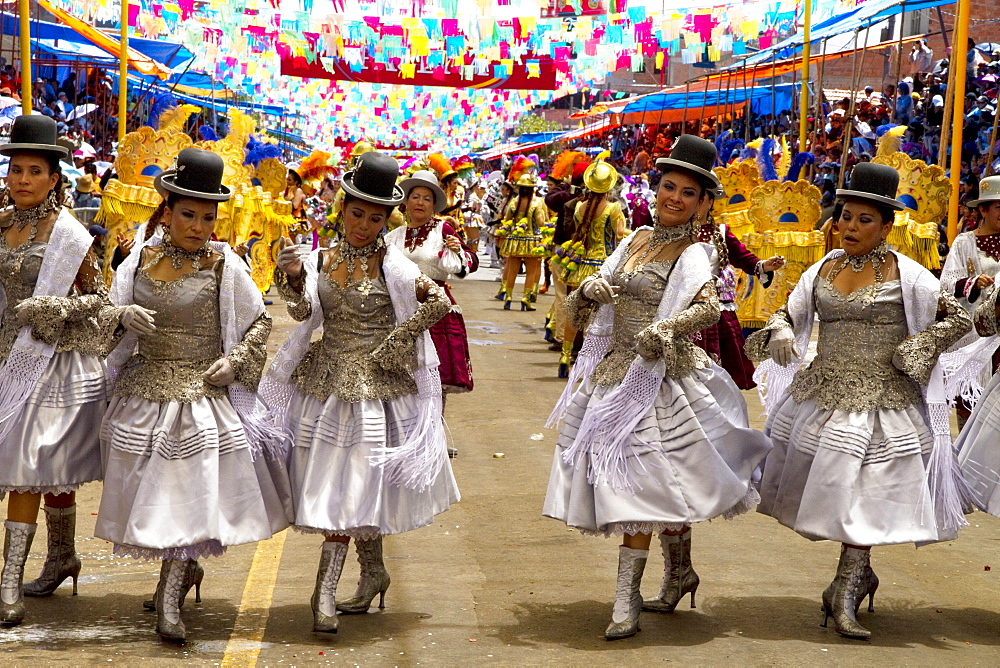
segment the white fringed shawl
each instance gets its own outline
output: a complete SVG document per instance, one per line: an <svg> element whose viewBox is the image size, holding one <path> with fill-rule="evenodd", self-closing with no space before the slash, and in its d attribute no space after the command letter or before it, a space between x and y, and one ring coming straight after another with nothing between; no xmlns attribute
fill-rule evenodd
<svg viewBox="0 0 1000 668"><path fill-rule="evenodd" d="M944 371L940 359L932 370L929 383L923 390L926 416L934 439L934 445L927 471L927 478L939 531L951 533L966 525L963 513L963 502L968 496L952 446L949 423L950 409L947 400ZM787 308L793 324L795 347L800 359L782 368L770 358L759 364L754 376L767 415L784 400L795 373L804 365L803 359L808 347L815 317L814 286L821 267L828 261L843 256L844 250L834 250L804 273L788 299ZM906 256L894 252L899 270L908 331L911 336L921 333L936 321L940 283L928 270Z"/></svg>
<svg viewBox="0 0 1000 668"><path fill-rule="evenodd" d="M43 343L33 338L30 325L21 329L7 358L0 367L0 443L17 423L22 410L55 353L56 346ZM64 207L57 216L42 261L37 282L32 297L48 296L63 297L68 295L93 240L87 229ZM6 307L6 294L0 285L0 318Z"/></svg>
<svg viewBox="0 0 1000 668"><path fill-rule="evenodd" d="M260 292L247 273L243 262L225 242L210 242L211 247L223 255L224 263L219 288L219 303L223 353L227 356L240 343L250 327L265 311ZM275 424L275 418L256 392L235 381L227 387L229 398L241 421L254 459L262 452L274 459L283 459L292 443L286 432ZM158 246L163 242L159 235L153 235L148 241L139 241L117 270L110 292L111 302L118 307L134 304L134 287L143 248ZM138 349L138 335L129 331L108 357L107 361L112 380L116 380L121 369Z"/></svg>
<svg viewBox="0 0 1000 668"><path fill-rule="evenodd" d="M580 466L585 459L589 460L588 479L592 485L604 481L618 489L631 489L633 485L629 475L628 458L631 453L630 438L642 417L653 405L667 370L663 360L648 361L636 354L622 382L588 410L580 426L573 444L562 455L566 463ZM683 251L675 262L657 310L656 321L665 320L689 307L700 290L715 279L705 244L695 243ZM590 376L609 348L614 320L614 303L601 305L591 319L582 349L565 388L546 425L551 428L557 426L579 388ZM635 238L633 234L624 240L600 268L600 275L609 282L629 255L628 249Z"/></svg>
<svg viewBox="0 0 1000 668"><path fill-rule="evenodd" d="M413 426L399 447L382 449L369 459L372 466L381 467L390 483L422 491L433 485L447 460L447 448L442 417L442 401L438 357L429 333L425 331L416 340L417 366L414 375L418 390L418 412ZM303 266L305 271L304 294L311 306L311 317L300 325L278 351L261 384L261 394L267 403L281 418L282 424L287 425L287 407L295 390L292 374L307 352L313 333L322 330L324 316L318 290L320 248L311 253ZM416 281L421 275L419 268L394 245L388 244L382 265L382 269L393 306L397 325L406 321L418 310L419 303L416 297Z"/></svg>

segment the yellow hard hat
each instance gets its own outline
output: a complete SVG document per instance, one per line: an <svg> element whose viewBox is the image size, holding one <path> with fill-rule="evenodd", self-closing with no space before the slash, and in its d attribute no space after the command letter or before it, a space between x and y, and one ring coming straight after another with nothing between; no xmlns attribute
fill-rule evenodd
<svg viewBox="0 0 1000 668"><path fill-rule="evenodd" d="M374 151L376 149L371 142L367 140L361 140L353 147L350 154L351 158L356 158L362 154Z"/></svg>
<svg viewBox="0 0 1000 668"><path fill-rule="evenodd" d="M515 184L518 187L535 187L537 184L537 178L532 174L528 173L523 175L519 178Z"/></svg>
<svg viewBox="0 0 1000 668"><path fill-rule="evenodd" d="M618 173L611 165L603 161L599 161L592 164L585 170L583 178L585 186L590 190L595 193L601 194L609 192L615 185L618 179Z"/></svg>

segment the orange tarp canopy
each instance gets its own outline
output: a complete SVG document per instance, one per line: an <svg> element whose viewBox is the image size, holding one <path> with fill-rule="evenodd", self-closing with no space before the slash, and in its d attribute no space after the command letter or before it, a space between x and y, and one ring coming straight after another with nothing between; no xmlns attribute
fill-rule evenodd
<svg viewBox="0 0 1000 668"><path fill-rule="evenodd" d="M121 45L120 41L95 28L84 21L56 7L48 0L38 0L38 6L50 13L60 22L72 29L98 47L115 57L119 57L121 52ZM171 70L136 50L128 48L128 67L145 75L155 75L162 79L166 79L172 74Z"/></svg>

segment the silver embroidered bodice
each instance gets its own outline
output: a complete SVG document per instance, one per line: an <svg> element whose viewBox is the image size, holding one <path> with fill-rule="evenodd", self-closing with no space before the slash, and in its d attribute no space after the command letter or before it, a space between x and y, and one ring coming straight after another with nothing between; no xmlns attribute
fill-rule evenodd
<svg viewBox="0 0 1000 668"><path fill-rule="evenodd" d="M652 324L657 318L657 313L674 261L651 262L628 272L617 271L612 277L611 284L620 288L615 302L613 326L608 352L595 369L592 378L597 385L609 385L621 383L637 354L636 336ZM696 368L707 366L708 359L704 351L685 338L679 337L674 341L675 361L667 370L668 375L676 378L686 375Z"/></svg>
<svg viewBox="0 0 1000 668"><path fill-rule="evenodd" d="M123 368L114 388L117 396L137 396L153 401L193 402L203 397L220 397L226 395L226 389L213 386L204 380L205 371L223 355L219 308L219 279L221 263L217 266L186 274L173 281L161 281L150 277L141 269L137 274L134 287L134 303L154 311L155 333L138 335L138 350Z"/></svg>
<svg viewBox="0 0 1000 668"><path fill-rule="evenodd" d="M323 337L312 343L293 374L293 379L300 391L323 401L332 395L351 403L368 399L389 400L405 394L416 394L417 388L411 372L400 370L391 371L378 364L371 354L396 328L395 313L384 278L372 278L372 286L365 297L355 285L344 287L324 273L318 280L319 299L323 310ZM413 359L407 361L412 369L417 360L411 346L406 354Z"/></svg>
<svg viewBox="0 0 1000 668"><path fill-rule="evenodd" d="M826 278L817 276L814 295L816 311L820 322L818 337L817 355L811 363L797 373L790 388L793 398L799 403L811 399L819 408L861 412L884 408L902 410L921 401L921 392L918 384L893 365L892 360L899 344L908 338L908 330L900 281L896 280L862 288L845 296Z"/></svg>
<svg viewBox="0 0 1000 668"><path fill-rule="evenodd" d="M15 321L13 309L20 301L32 296L38 278L47 243L33 242L10 249L0 234L0 281L6 296L6 304L0 324L0 357L5 359L11 350L20 330Z"/></svg>

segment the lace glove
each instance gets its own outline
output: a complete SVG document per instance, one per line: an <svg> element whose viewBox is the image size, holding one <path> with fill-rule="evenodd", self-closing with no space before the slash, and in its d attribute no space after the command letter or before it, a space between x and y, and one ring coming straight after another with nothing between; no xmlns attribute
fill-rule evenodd
<svg viewBox="0 0 1000 668"><path fill-rule="evenodd" d="M263 312L248 329L243 338L231 351L227 357L232 367L235 381L252 390L256 390L265 366L267 354L266 344L272 327L272 321L269 313Z"/></svg>
<svg viewBox="0 0 1000 668"><path fill-rule="evenodd" d="M302 271L302 260L299 254L298 247L287 240L287 245L284 245L279 252L276 260L277 268L290 277L298 277Z"/></svg>
<svg viewBox="0 0 1000 668"><path fill-rule="evenodd" d="M297 279L292 279L284 272L276 269L274 273L274 283L280 296L286 303L286 308L290 317L299 322L307 320L311 315L311 305L303 290L301 273Z"/></svg>
<svg viewBox="0 0 1000 668"><path fill-rule="evenodd" d="M224 387L230 384L235 380L236 376L233 366L228 358L224 357L213 363L205 373L205 380L210 384L217 387Z"/></svg>
<svg viewBox="0 0 1000 668"><path fill-rule="evenodd" d="M583 296L589 300L601 304L612 304L620 289L619 287L611 285L607 280L600 276L596 275L592 275L583 281L579 288Z"/></svg>
<svg viewBox="0 0 1000 668"><path fill-rule="evenodd" d="M566 298L564 302L564 306L565 312L573 328L581 331L586 330L589 321L596 309L597 303L589 300L585 298L581 289L577 288L570 293Z"/></svg>
<svg viewBox="0 0 1000 668"><path fill-rule="evenodd" d="M789 328L783 328L771 332L768 347L771 358L782 367L786 367L799 357L795 349L795 338L793 330Z"/></svg>
<svg viewBox="0 0 1000 668"><path fill-rule="evenodd" d="M897 346L892 359L893 365L905 374L922 385L926 385L939 356L972 329L972 319L958 301L953 296L941 293L938 298L937 320L922 332L908 338Z"/></svg>
<svg viewBox="0 0 1000 668"><path fill-rule="evenodd" d="M769 342L774 333L786 328L793 333L793 326L786 307L782 305L768 320L765 327L750 335L745 342L744 349L749 359L757 363L773 357L770 350Z"/></svg>
<svg viewBox="0 0 1000 668"><path fill-rule="evenodd" d="M675 356L674 342L675 333L668 320L661 320L654 323L644 329L636 335L636 351L644 359L650 361L662 358L669 368L673 363Z"/></svg>
<svg viewBox="0 0 1000 668"><path fill-rule="evenodd" d="M146 309L138 305L133 304L125 307L120 316L120 323L126 330L140 334L150 334L156 331L154 319L155 311Z"/></svg>
<svg viewBox="0 0 1000 668"><path fill-rule="evenodd" d="M995 287L991 287L986 291L985 296L982 302L976 309L973 315L974 326L979 336L984 337L995 335L998 333L997 320L997 310L996 308L997 296L1000 291Z"/></svg>
<svg viewBox="0 0 1000 668"><path fill-rule="evenodd" d="M395 328L370 354L373 360L386 371L398 372L411 370L414 360L414 343L420 335L448 313L451 309L451 304L443 289L426 277L421 276L417 282L419 287L427 291L425 298L416 311L409 319Z"/></svg>

